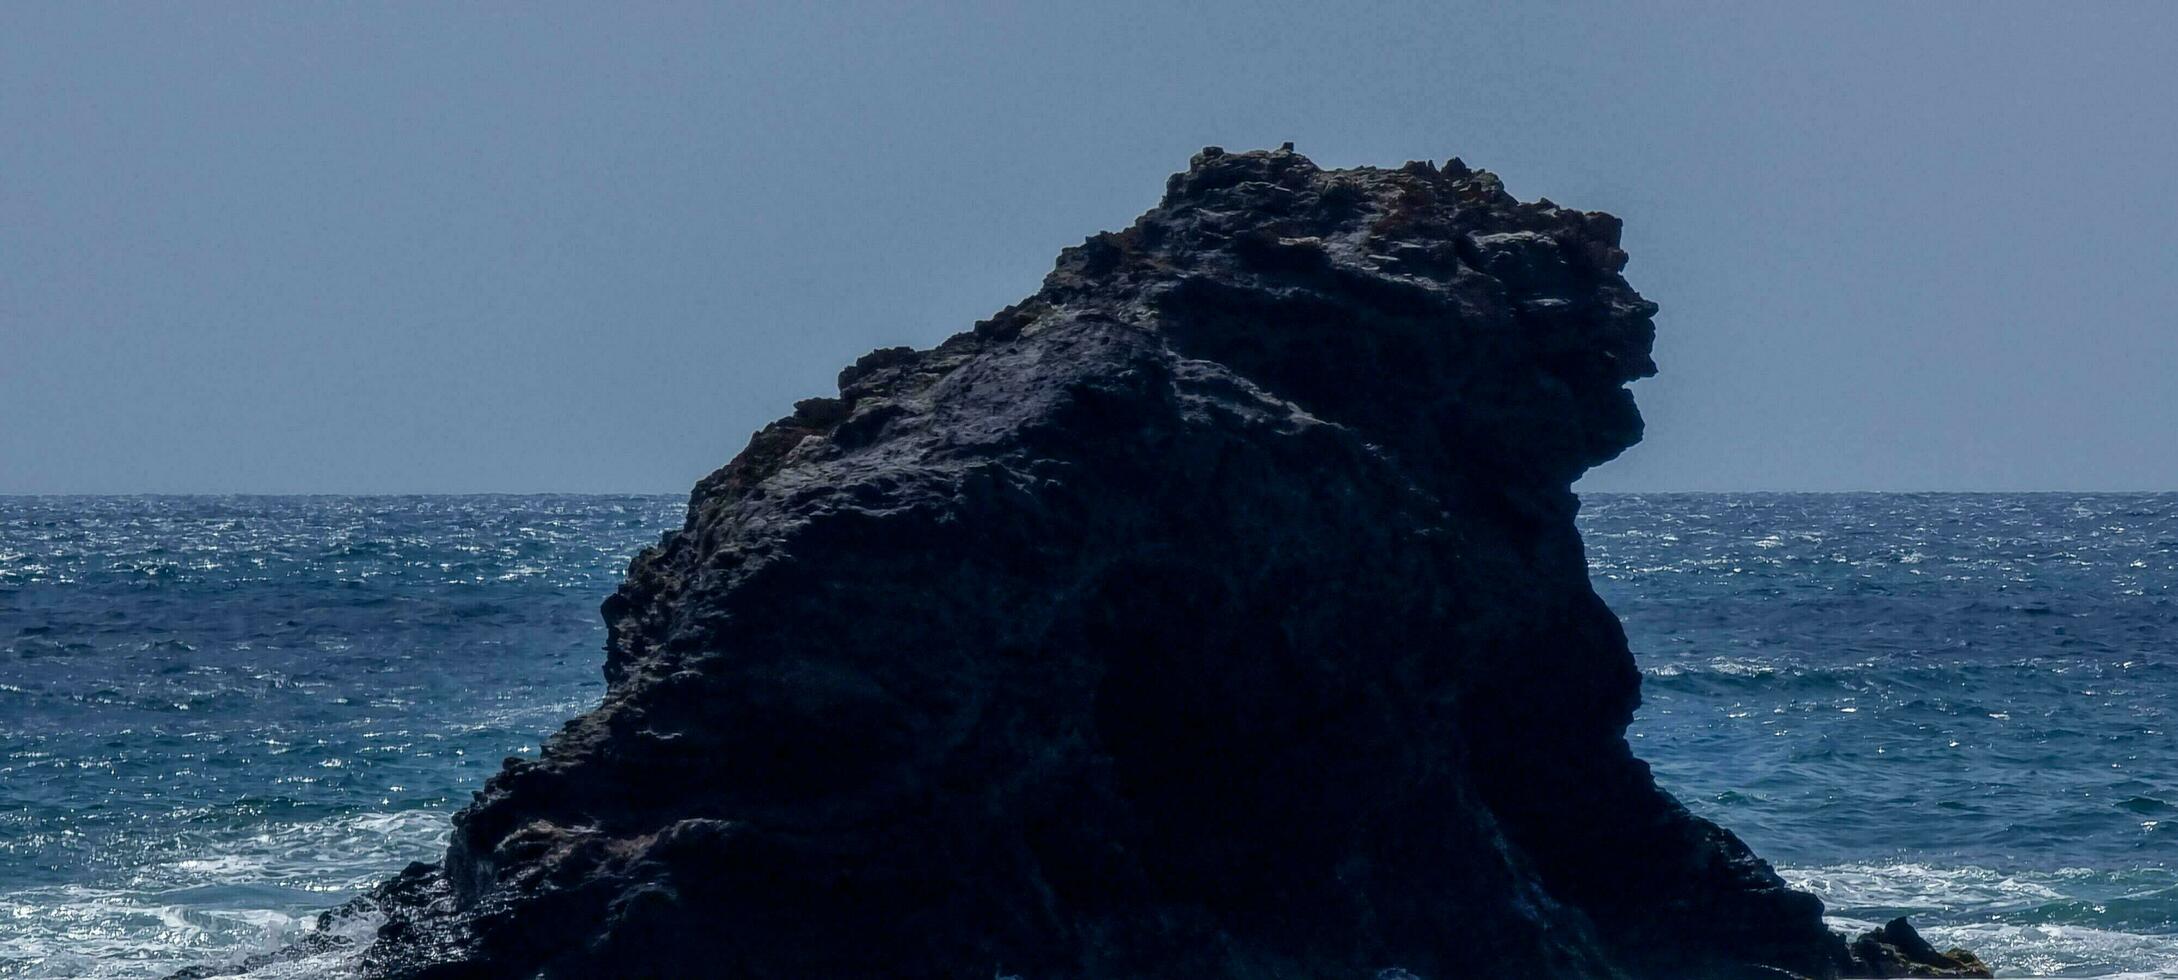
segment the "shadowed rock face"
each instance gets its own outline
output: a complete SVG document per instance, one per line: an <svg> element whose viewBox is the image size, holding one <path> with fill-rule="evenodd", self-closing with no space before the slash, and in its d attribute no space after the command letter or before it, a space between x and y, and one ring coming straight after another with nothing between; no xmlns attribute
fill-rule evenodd
<svg viewBox="0 0 2178 980"><path fill-rule="evenodd" d="M1396 967L1422 977L1830 977L1878 968L1821 925L1818 900L1791 890L1731 833L1693 816L1658 788L1623 740L1639 681L1617 621L1590 589L1569 483L1638 440L1642 423L1624 384L1651 373L1652 305L1626 285L1615 217L1511 199L1492 175L1459 165L1324 171L1290 150L1230 154L1206 149L1133 226L1065 251L1037 294L931 350L881 349L841 373L839 397L805 400L694 490L686 526L641 555L607 604L609 694L527 762L510 761L460 816L444 867L416 865L377 896L392 916L366 960L386 976L1070 977L1366 977Z"/></svg>

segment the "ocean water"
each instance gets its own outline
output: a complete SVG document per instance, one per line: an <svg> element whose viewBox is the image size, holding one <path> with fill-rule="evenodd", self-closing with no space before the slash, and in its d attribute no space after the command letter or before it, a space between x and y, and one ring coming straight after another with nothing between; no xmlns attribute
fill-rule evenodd
<svg viewBox="0 0 2178 980"><path fill-rule="evenodd" d="M1932 942L1972 947L2006 976L2178 976L2178 612L2178 495L1681 495L1591 496L1581 518L1597 590L1623 619L1644 675L1644 704L1630 735L1661 781L1692 807L1738 832L1790 879L1820 895L1841 927L1909 913Z"/></svg>
<svg viewBox="0 0 2178 980"><path fill-rule="evenodd" d="M435 858L449 817L508 755L534 754L540 738L602 695L600 604L637 550L680 521L683 499L490 495L486 497L0 497L0 977L154 977L186 963L235 959L291 940L323 910L412 860Z"/></svg>
<svg viewBox="0 0 2178 980"><path fill-rule="evenodd" d="M154 977L183 964L239 958L293 940L323 910L409 861L436 856L450 815L505 755L533 753L540 738L601 694L599 604L634 551L680 521L681 497L0 497L0 977ZM1970 945L2011 976L2178 977L2178 746L2171 738L2178 660L2164 651L2178 636L2178 495L1589 495L1582 518L1596 586L1623 618L1645 675L1645 704L1630 735L1667 788L1742 834L1790 878L1823 896L1841 928L1910 913L1935 942ZM320 975L330 964L291 964L289 976Z"/></svg>

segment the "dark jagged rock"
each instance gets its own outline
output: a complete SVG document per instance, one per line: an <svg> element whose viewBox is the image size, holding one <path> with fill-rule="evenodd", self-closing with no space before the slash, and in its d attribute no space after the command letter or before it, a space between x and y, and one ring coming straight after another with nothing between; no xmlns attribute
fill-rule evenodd
<svg viewBox="0 0 2178 980"><path fill-rule="evenodd" d="M1977 956L1959 947L1939 952L1921 936L1904 917L1892 920L1880 928L1863 934L1851 944L1850 951L1861 973L1871 977L1923 977L1988 978L1994 973Z"/></svg>
<svg viewBox="0 0 2178 980"><path fill-rule="evenodd" d="M880 349L841 372L839 397L804 400L694 490L685 527L641 555L604 610L610 628L605 701L552 738L537 761L510 761L459 817L444 868L414 868L377 895L391 919L365 958L371 973L409 977L1225 977L1826 978L1930 960L1889 940L1865 951L1824 929L1819 901L1789 887L1739 840L1662 793L1622 736L1638 700L1638 676L1617 620L1590 589L1570 483L1639 439L1642 424L1625 383L1651 373L1652 306L1625 284L1617 218L1510 198L1493 175L1460 164L1327 171L1289 150L1230 154L1207 148L1134 226L1066 250L1038 293L930 350Z"/></svg>

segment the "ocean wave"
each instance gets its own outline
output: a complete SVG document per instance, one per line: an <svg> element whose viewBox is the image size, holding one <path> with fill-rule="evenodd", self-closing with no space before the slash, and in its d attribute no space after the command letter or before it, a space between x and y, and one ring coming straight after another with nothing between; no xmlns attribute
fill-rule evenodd
<svg viewBox="0 0 2178 980"><path fill-rule="evenodd" d="M1974 923L1922 930L1939 947L1955 945L1971 949L2006 976L2068 977L2116 980L2123 978L2170 980L2178 977L2178 937L2049 924L2025 926L2000 923Z"/></svg>
<svg viewBox="0 0 2178 980"><path fill-rule="evenodd" d="M1941 866L1913 861L1778 869L1786 881L1823 899L1833 928L1854 934L1898 915L1911 916L1920 930L1938 947L1963 946L1975 952L2008 976L2178 979L2178 872L2159 867L2114 871L2074 868L2039 871L2008 871L1976 866Z"/></svg>
<svg viewBox="0 0 2178 980"><path fill-rule="evenodd" d="M1894 864L1852 864L1815 868L1780 868L1780 872L1793 886L1816 894L1830 907L1896 909L1907 913L1971 907L1979 909L2063 900L2065 893L2052 885L2096 874L2085 869L2068 869L2041 876L2025 876L1971 866L1946 868L1911 862Z"/></svg>
<svg viewBox="0 0 2178 980"><path fill-rule="evenodd" d="M271 950L301 937L311 926L311 917L250 908L210 908L163 901L132 888L94 888L74 885L11 891L0 895L0 960L0 978L120 978L155 977L195 961L222 961Z"/></svg>
<svg viewBox="0 0 2178 980"><path fill-rule="evenodd" d="M0 978L152 978L190 964L235 962L291 945L313 931L319 911L380 880L407 861L431 857L443 849L449 825L446 814L434 810L389 813L359 813L282 825L218 843L219 850L151 863L118 880L92 885L74 884L0 890ZM311 957L267 965L250 976L285 978L338 976L346 967L346 953L329 950ZM376 925L364 917L336 922L338 935L368 936Z"/></svg>

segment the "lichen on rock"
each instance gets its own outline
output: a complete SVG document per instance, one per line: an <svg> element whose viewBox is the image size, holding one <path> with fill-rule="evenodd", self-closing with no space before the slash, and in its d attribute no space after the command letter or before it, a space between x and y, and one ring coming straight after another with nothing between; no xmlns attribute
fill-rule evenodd
<svg viewBox="0 0 2178 980"><path fill-rule="evenodd" d="M1497 177L1458 162L1328 171L1289 149L1232 154L1206 148L1134 225L1066 250L1037 293L929 350L877 350L841 373L838 397L804 400L693 491L685 526L642 554L606 605L608 694L529 761L511 760L459 817L444 866L411 868L381 898L422 895L365 954L382 976L591 976L1169 978L1366 976L1579 978L1836 977L1877 969L1738 839L1661 792L1623 738L1640 686L1619 622L1590 588L1570 483L1641 436L1628 382L1651 374L1652 305L1626 284L1617 218L1508 196Z"/></svg>

